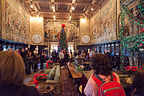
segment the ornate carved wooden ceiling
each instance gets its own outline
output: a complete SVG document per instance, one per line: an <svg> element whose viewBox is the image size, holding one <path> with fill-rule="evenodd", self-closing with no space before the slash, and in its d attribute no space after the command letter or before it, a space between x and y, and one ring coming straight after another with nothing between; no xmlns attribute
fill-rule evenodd
<svg viewBox="0 0 144 96"><path fill-rule="evenodd" d="M53 18L53 14L54 16L55 14L56 18L63 19L68 19L70 15L72 18L73 19L78 19L83 17L84 16L90 17L90 16L94 14L94 12L98 10L104 3L108 1L109 0L24 0L22 3L22 0L18 0L26 7L24 8L27 8L33 17L33 14L35 17L38 13L41 16L49 18ZM30 5L33 5L33 8L30 7ZM76 9L72 10L72 8L73 7ZM52 7L53 5L53 9ZM93 7L93 11L92 9Z"/></svg>

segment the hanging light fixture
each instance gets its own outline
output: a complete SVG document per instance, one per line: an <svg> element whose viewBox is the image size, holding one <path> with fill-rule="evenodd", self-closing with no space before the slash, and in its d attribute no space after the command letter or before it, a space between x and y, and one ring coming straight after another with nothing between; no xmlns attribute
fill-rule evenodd
<svg viewBox="0 0 144 96"><path fill-rule="evenodd" d="M30 8L33 8L33 5L31 3Z"/></svg>
<svg viewBox="0 0 144 96"><path fill-rule="evenodd" d="M33 3L34 2L30 1L30 8L34 8Z"/></svg>
<svg viewBox="0 0 144 96"><path fill-rule="evenodd" d="M57 16L54 15L53 17L55 18Z"/></svg>
<svg viewBox="0 0 144 96"><path fill-rule="evenodd" d="M91 11L95 10L93 9L95 8L91 8Z"/></svg>
<svg viewBox="0 0 144 96"><path fill-rule="evenodd" d="M37 11L37 17L39 17L39 13Z"/></svg>
<svg viewBox="0 0 144 96"><path fill-rule="evenodd" d="M56 8L54 7L56 6L52 5L52 9Z"/></svg>
<svg viewBox="0 0 144 96"><path fill-rule="evenodd" d="M55 15L53 16L54 20L56 20L56 16Z"/></svg>
<svg viewBox="0 0 144 96"><path fill-rule="evenodd" d="M75 8L73 4L71 8L73 10L75 10Z"/></svg>

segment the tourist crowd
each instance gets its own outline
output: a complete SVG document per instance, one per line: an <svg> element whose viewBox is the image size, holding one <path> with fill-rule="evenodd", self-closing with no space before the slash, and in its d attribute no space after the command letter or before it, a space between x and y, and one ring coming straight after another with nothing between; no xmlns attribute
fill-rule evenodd
<svg viewBox="0 0 144 96"><path fill-rule="evenodd" d="M35 72L37 69L37 63L41 62L41 69L43 68L43 64L47 58L46 54L43 52L39 54L38 56L37 51L31 52L26 49L25 50L21 49L22 50L12 51L14 50L2 51L0 53L0 95L3 96L39 96L39 94L38 90L34 87L32 87L24 85L24 81L25 73L27 73L27 74L31 72L30 69L32 68ZM59 62L63 64L73 59L73 57L78 58L84 58L85 61L91 61L93 72L93 73L88 81L86 86L84 90L85 95L88 96L126 96L123 88L121 85L119 77L112 69L112 64L111 66L110 61L107 54L103 54L99 53L99 54L93 51L85 53L82 49L81 54L77 49L73 54L71 50L69 53L68 53L63 50L58 54L56 51L53 51L51 59L56 62ZM139 71L141 72L137 72L133 81L131 89L132 89L131 94L131 96L144 96L144 71Z"/></svg>

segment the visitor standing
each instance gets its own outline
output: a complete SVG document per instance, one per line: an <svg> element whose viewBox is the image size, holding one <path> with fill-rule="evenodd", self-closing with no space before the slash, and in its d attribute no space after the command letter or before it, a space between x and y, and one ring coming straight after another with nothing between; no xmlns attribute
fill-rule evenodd
<svg viewBox="0 0 144 96"><path fill-rule="evenodd" d="M62 67L64 64L64 54L62 49L59 54L60 63L60 67Z"/></svg>
<svg viewBox="0 0 144 96"><path fill-rule="evenodd" d="M112 72L112 67L109 60L106 55L102 54L96 54L92 56L92 61L91 59L92 64L93 65L91 65L93 69L93 73L88 81L86 86L84 90L85 95L88 96L100 96L101 93L100 90L102 86L103 83L104 85L104 81L106 84L106 82L115 81L115 85L116 85L120 86L120 92L118 93L123 92L119 95L107 95L110 96L126 96L122 94L125 94L123 89L121 85L120 85L120 81L119 77L116 73ZM116 91L115 89L114 91ZM103 96L102 94L101 96Z"/></svg>

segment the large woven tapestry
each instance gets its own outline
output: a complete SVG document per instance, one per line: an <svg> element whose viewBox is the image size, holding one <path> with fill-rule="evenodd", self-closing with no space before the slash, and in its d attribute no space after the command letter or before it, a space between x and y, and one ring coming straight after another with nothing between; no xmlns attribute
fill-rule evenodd
<svg viewBox="0 0 144 96"><path fill-rule="evenodd" d="M92 17L90 24L91 22L90 27L93 35L92 42L94 44L104 42L115 40L116 40L116 0L110 0L95 14L97 15L93 16L93 19Z"/></svg>
<svg viewBox="0 0 144 96"><path fill-rule="evenodd" d="M30 27L30 20L29 22L30 17L29 15L21 6L16 0L2 0L2 38L5 39L10 40L17 41L25 43L29 43L30 37L29 39Z"/></svg>
<svg viewBox="0 0 144 96"><path fill-rule="evenodd" d="M73 42L74 41L76 36L79 36L79 30L78 21L74 21L62 20L53 21L52 19L44 19L44 25L45 37L45 41L49 40L51 42L57 42L59 39L59 35L61 31L61 25L64 24L65 24L65 30L68 43L69 42Z"/></svg>

